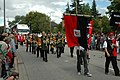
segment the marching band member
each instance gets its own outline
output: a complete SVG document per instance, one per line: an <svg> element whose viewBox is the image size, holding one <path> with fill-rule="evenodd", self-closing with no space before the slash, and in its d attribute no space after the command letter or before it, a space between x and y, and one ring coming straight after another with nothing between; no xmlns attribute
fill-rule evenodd
<svg viewBox="0 0 120 80"><path fill-rule="evenodd" d="M45 32L43 30L41 38L41 47L42 47L41 51L42 49L43 61L47 62L48 61L47 58L47 52L48 48L47 43Z"/></svg>
<svg viewBox="0 0 120 80"><path fill-rule="evenodd" d="M62 49L63 46L62 41L62 36L60 32L59 31L56 37L56 42L57 54L57 58L61 57Z"/></svg>

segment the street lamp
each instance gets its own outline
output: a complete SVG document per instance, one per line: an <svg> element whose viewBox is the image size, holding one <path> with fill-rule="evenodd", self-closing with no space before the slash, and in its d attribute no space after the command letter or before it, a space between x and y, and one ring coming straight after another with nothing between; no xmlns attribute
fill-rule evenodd
<svg viewBox="0 0 120 80"><path fill-rule="evenodd" d="M52 27L51 22L51 17L53 12L48 13L50 14L50 33L51 31L51 25Z"/></svg>
<svg viewBox="0 0 120 80"><path fill-rule="evenodd" d="M50 15L50 34L51 32L51 13Z"/></svg>
<svg viewBox="0 0 120 80"><path fill-rule="evenodd" d="M5 33L6 26L6 22L5 11L5 0L4 1L4 31Z"/></svg>

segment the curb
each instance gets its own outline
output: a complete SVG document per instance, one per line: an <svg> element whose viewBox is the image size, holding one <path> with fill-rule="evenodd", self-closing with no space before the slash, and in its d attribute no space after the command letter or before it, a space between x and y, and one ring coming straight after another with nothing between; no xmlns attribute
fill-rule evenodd
<svg viewBox="0 0 120 80"><path fill-rule="evenodd" d="M15 71L16 72L20 73L19 72L18 63L18 57L16 56L14 61Z"/></svg>

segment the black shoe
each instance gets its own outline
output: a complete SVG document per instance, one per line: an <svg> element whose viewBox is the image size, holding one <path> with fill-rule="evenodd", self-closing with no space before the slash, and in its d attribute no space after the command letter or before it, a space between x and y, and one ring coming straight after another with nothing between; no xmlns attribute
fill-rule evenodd
<svg viewBox="0 0 120 80"><path fill-rule="evenodd" d="M73 55L70 56L73 58Z"/></svg>
<svg viewBox="0 0 120 80"><path fill-rule="evenodd" d="M48 62L48 60L45 60L45 62Z"/></svg>
<svg viewBox="0 0 120 80"><path fill-rule="evenodd" d="M45 61L45 59L42 60Z"/></svg>
<svg viewBox="0 0 120 80"><path fill-rule="evenodd" d="M83 65L83 62L81 62L81 65Z"/></svg>
<svg viewBox="0 0 120 80"><path fill-rule="evenodd" d="M108 72L105 72L106 75L108 75Z"/></svg>
<svg viewBox="0 0 120 80"><path fill-rule="evenodd" d="M92 77L92 74L88 73L84 73L85 76Z"/></svg>
<svg viewBox="0 0 120 80"><path fill-rule="evenodd" d="M120 74L116 74L115 76L119 76L120 78Z"/></svg>

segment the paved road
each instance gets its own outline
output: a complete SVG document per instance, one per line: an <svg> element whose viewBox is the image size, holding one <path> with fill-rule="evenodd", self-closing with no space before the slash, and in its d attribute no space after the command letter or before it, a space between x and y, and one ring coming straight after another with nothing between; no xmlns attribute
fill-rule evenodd
<svg viewBox="0 0 120 80"><path fill-rule="evenodd" d="M55 55L53 54L48 54L48 62L43 62L41 58L36 58L36 55L33 54L28 52L27 54L25 51L25 47L21 47L20 45L18 52L19 64L20 80L120 80L120 77L118 77L114 76L114 73L112 68L110 65L110 71L109 75L105 75L104 72L104 63L105 59L104 56L104 52L96 51L90 51L90 55L91 59L90 60L89 66L90 74L91 72L93 76L92 77L88 77L83 75L83 71L82 70L82 75L80 76L77 75L76 64L76 54L73 59L72 57L71 59L69 52L69 50L66 45L65 49L65 53L61 55L63 56L62 57L58 59L57 57L56 59L56 53ZM118 65L120 68L120 62L117 63L119 63Z"/></svg>

